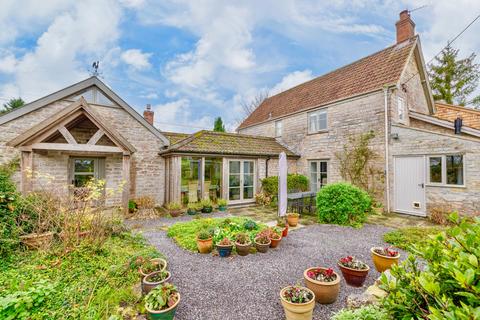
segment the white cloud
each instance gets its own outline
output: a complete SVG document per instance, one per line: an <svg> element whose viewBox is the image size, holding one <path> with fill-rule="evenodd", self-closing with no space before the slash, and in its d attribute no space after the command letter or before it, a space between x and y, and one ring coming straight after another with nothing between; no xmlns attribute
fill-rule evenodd
<svg viewBox="0 0 480 320"><path fill-rule="evenodd" d="M271 96L286 90L312 79L313 78L312 71L307 69L302 71L295 71L286 75L282 78L280 82L273 86L269 91L269 95Z"/></svg>
<svg viewBox="0 0 480 320"><path fill-rule="evenodd" d="M14 54L13 54L9 52L5 52L4 56L0 54L0 73L5 73L9 74L10 73L14 73L17 62L16 58L15 58Z"/></svg>
<svg viewBox="0 0 480 320"><path fill-rule="evenodd" d="M137 70L143 70L151 67L151 65L149 61L149 59L152 55L152 53L143 53L141 50L137 49L130 49L125 51L121 54L121 58L123 61Z"/></svg>
<svg viewBox="0 0 480 320"><path fill-rule="evenodd" d="M149 99L158 99L159 97L159 95L158 94L154 92L149 92L151 93L147 93L139 96L142 98Z"/></svg>
<svg viewBox="0 0 480 320"><path fill-rule="evenodd" d="M209 116L196 117L196 112L192 112L192 107L190 104L190 100L186 99L179 99L179 100L157 105L153 107L155 114L155 126L164 131L184 132L189 133L205 129L213 129L213 118Z"/></svg>
<svg viewBox="0 0 480 320"><path fill-rule="evenodd" d="M144 0L120 0L120 3L124 6L128 8L138 8L143 6L145 2Z"/></svg>

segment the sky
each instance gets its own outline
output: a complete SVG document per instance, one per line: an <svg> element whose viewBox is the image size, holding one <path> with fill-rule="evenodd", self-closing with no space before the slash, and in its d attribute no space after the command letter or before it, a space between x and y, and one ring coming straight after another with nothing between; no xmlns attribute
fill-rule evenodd
<svg viewBox="0 0 480 320"><path fill-rule="evenodd" d="M411 13L421 40L425 60L428 61L480 13L480 0L399 1L347 0L316 1L286 0L219 1L213 0L170 1L126 0L85 0L79 1L57 0L1 0L0 8L0 104L13 97L20 97L29 102L89 77L93 61L100 61L100 79L104 82L140 113L150 103L155 113L155 125L162 131L191 132L203 129L212 129L215 117L221 116L228 131L233 131L244 116L242 104L247 103L260 93L275 94L394 44L395 40L395 25L400 11L425 6ZM478 21L453 44L460 49L461 57L480 50L480 21Z"/></svg>

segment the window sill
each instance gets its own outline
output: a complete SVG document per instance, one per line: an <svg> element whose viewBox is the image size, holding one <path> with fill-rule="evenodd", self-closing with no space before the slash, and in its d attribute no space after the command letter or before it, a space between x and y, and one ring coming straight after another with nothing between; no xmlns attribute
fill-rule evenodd
<svg viewBox="0 0 480 320"><path fill-rule="evenodd" d="M456 185L440 184L426 184L427 187L434 187L451 188L457 188L464 189L468 187L465 185Z"/></svg>
<svg viewBox="0 0 480 320"><path fill-rule="evenodd" d="M322 130L314 132L308 132L307 135L313 135L325 133L327 133L330 131L327 129L323 130Z"/></svg>

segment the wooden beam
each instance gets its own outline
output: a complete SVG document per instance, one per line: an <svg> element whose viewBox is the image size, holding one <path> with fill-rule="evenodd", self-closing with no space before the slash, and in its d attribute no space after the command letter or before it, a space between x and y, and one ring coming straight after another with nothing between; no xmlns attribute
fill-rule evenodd
<svg viewBox="0 0 480 320"><path fill-rule="evenodd" d="M69 144L73 144L75 145L78 143L65 126L62 126L58 128L58 130L66 140Z"/></svg>
<svg viewBox="0 0 480 320"><path fill-rule="evenodd" d="M91 137L87 143L87 145L96 145L97 142L102 138L105 133L102 129L98 129L96 133Z"/></svg>
<svg viewBox="0 0 480 320"><path fill-rule="evenodd" d="M130 156L128 155L123 155L122 162L122 179L124 183L122 193L122 205L124 210L127 215L128 211L128 205L130 194Z"/></svg>
<svg viewBox="0 0 480 320"><path fill-rule="evenodd" d="M46 150L61 151L84 152L89 152L110 153L126 153L121 148L112 146L105 146L82 144L78 144L52 143L36 143L26 147L35 150ZM22 150L22 147L19 148Z"/></svg>
<svg viewBox="0 0 480 320"><path fill-rule="evenodd" d="M33 164L33 152L26 151L22 151L21 154L20 164L21 166L21 190L23 194L25 194L31 191L32 191L32 186Z"/></svg>

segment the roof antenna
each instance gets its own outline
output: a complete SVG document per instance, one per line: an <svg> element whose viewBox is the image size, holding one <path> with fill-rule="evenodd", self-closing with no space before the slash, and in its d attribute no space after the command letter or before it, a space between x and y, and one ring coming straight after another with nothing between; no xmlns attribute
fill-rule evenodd
<svg viewBox="0 0 480 320"><path fill-rule="evenodd" d="M409 12L410 13L427 7L430 5L422 5L422 6L415 8L411 10L408 10Z"/></svg>
<svg viewBox="0 0 480 320"><path fill-rule="evenodd" d="M90 71L91 76L93 76L98 77L100 74L99 70L98 72L99 65L99 61L94 61L92 64L92 69Z"/></svg>

